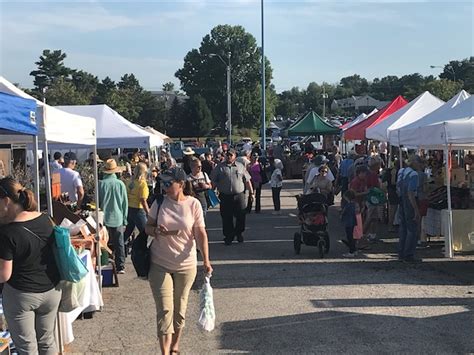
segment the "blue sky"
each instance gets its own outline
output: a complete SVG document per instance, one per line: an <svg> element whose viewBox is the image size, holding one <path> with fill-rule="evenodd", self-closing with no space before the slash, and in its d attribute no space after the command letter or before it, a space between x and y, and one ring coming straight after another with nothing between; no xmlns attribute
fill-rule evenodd
<svg viewBox="0 0 474 355"><path fill-rule="evenodd" d="M43 49L61 49L67 53L66 65L91 72L101 79L108 75L117 81L123 73L134 73L146 89L157 90L168 80L179 84L173 73L182 66L184 55L192 48L199 48L201 39L217 24L243 25L261 44L260 25L260 0L200 1L73 1L0 1L0 73L11 81L20 83L24 87L32 87L32 78L29 74ZM340 78L356 73L370 80L388 75L402 75L418 72L424 75L439 74L440 69L430 69L429 65L444 65L450 60L466 58L474 54L474 1L350 1L274 1L266 0L265 5L265 50L274 70L273 82L278 92L297 86L304 89L310 81L336 83Z"/></svg>

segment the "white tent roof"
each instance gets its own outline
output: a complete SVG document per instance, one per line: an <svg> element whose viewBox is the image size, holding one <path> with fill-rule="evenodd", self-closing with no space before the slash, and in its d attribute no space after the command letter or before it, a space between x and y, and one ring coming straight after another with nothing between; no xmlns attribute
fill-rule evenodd
<svg viewBox="0 0 474 355"><path fill-rule="evenodd" d="M470 94L463 90L462 90L447 102L435 110L428 114L418 120L398 129L396 129L390 132L390 136L394 137L392 145L399 145L398 140L398 130L400 130L400 144L405 146L414 142L405 142L403 133L405 129L409 129L428 125L442 121L444 121L447 116L452 109L459 104L465 100L470 97Z"/></svg>
<svg viewBox="0 0 474 355"><path fill-rule="evenodd" d="M427 91L426 91L420 95L409 103L376 124L367 128L366 131L366 138L382 141L391 141L389 138L389 133L391 130L399 128L416 121L444 104L444 102Z"/></svg>
<svg viewBox="0 0 474 355"><path fill-rule="evenodd" d="M38 124L38 138L41 143L46 138L48 142L61 143L72 145L84 145L91 146L96 144L95 129L96 123L93 118L70 114L51 106L47 105L24 92L8 81L4 77L0 76L0 92L6 93L12 95L35 100L38 106L36 117ZM2 135L2 143L32 143L31 136Z"/></svg>
<svg viewBox="0 0 474 355"><path fill-rule="evenodd" d="M400 132L401 143L405 146L411 148L421 147L428 148L440 148L448 144L458 148L470 148L474 147L474 95L459 103L454 107L448 110L440 110L439 114L434 113L429 115L430 121L423 119L424 123L419 125L402 128Z"/></svg>
<svg viewBox="0 0 474 355"><path fill-rule="evenodd" d="M368 115L364 113L363 113L358 116L346 126L343 129L343 131L362 121L368 117Z"/></svg>
<svg viewBox="0 0 474 355"><path fill-rule="evenodd" d="M97 132L97 147L102 149L123 148L149 148L157 143L152 134L142 129L126 119L107 105L100 105L61 106L56 106L60 109L70 113L90 116L96 118Z"/></svg>
<svg viewBox="0 0 474 355"><path fill-rule="evenodd" d="M160 132L152 127L148 126L144 127L141 127L148 132L153 134L159 137L166 143L171 143L173 140L168 136Z"/></svg>
<svg viewBox="0 0 474 355"><path fill-rule="evenodd" d="M150 127L149 126L150 130L144 127L141 126L137 124L134 124L143 131L150 135L150 146L153 147L161 147L164 143L164 142L163 138L159 135L153 132L152 130L159 133L159 132L155 130Z"/></svg>

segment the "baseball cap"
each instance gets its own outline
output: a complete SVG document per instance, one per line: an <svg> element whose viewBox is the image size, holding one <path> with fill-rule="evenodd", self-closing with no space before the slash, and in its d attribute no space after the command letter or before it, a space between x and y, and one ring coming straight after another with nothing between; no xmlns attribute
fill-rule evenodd
<svg viewBox="0 0 474 355"><path fill-rule="evenodd" d="M166 170L160 174L159 179L163 181L184 181L188 178L185 172L182 168L178 167L173 167L173 168Z"/></svg>

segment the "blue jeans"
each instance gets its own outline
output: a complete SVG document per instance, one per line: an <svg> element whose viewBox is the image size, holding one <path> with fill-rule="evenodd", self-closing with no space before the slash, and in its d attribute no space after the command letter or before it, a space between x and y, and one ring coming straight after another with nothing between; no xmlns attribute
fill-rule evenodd
<svg viewBox="0 0 474 355"><path fill-rule="evenodd" d="M400 259L413 258L415 254L418 237L418 224L415 218L415 214L414 210L409 201L407 197L402 197L400 201L399 207L398 211L399 211L400 222L399 229L399 237L398 254Z"/></svg>
<svg viewBox="0 0 474 355"><path fill-rule="evenodd" d="M143 208L135 208L129 207L128 209L127 224L124 235L124 241L127 243L135 227L139 230L140 233L144 231L147 220L147 216Z"/></svg>
<svg viewBox="0 0 474 355"><path fill-rule="evenodd" d="M122 231L122 227L112 227L106 226L108 233L114 249L114 253L115 257L114 258L116 265L118 271L125 269L125 255L124 240L124 236Z"/></svg>

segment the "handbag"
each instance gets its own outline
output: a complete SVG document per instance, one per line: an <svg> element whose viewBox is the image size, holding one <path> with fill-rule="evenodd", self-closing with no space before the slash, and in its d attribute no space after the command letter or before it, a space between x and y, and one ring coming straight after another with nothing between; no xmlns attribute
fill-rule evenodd
<svg viewBox="0 0 474 355"><path fill-rule="evenodd" d="M207 193L209 205L210 208L213 208L220 204L220 201L214 190L208 188Z"/></svg>
<svg viewBox="0 0 474 355"><path fill-rule="evenodd" d="M71 243L69 230L54 224L53 229L54 242L51 244L54 256L61 280L72 282L78 282L84 278L87 274L88 270L85 264L77 254ZM38 235L27 228L23 226L24 229L45 243Z"/></svg>
<svg viewBox="0 0 474 355"><path fill-rule="evenodd" d="M132 248L131 257L132 262L138 277L143 278L147 278L150 269L151 261L151 256L150 247L153 242L148 246L148 235L143 231L135 238L132 244ZM159 211L164 199L164 195L159 195L155 200L157 204L157 209L156 220L158 220Z"/></svg>

